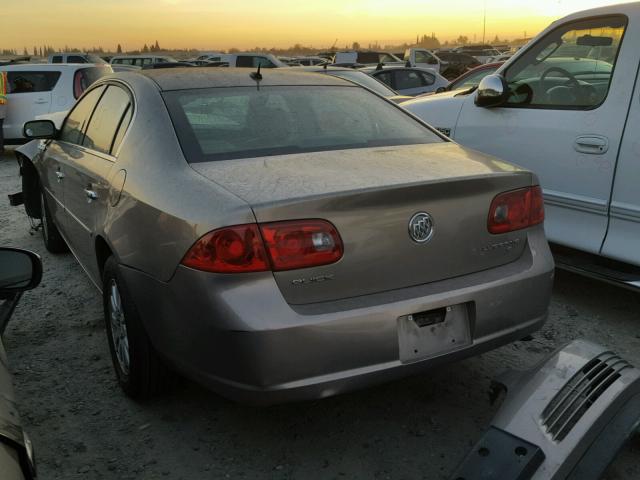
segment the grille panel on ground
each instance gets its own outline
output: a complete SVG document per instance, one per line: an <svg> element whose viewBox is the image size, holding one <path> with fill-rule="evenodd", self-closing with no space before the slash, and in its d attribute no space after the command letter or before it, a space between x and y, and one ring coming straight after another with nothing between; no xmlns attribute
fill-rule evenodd
<svg viewBox="0 0 640 480"><path fill-rule="evenodd" d="M552 436L554 441L562 441L593 404L620 376L620 372L626 368L632 368L628 362L612 352L604 352L590 361L568 381L566 385L557 393L542 413L542 422L548 434Z"/></svg>

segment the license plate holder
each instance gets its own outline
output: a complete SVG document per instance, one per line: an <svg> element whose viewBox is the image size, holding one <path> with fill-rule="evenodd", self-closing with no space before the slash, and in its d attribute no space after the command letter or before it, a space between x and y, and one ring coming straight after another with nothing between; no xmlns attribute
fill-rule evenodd
<svg viewBox="0 0 640 480"><path fill-rule="evenodd" d="M471 345L471 337L469 317L469 309L467 304L459 304L398 317L399 358L402 363L409 363L426 359L448 353Z"/></svg>

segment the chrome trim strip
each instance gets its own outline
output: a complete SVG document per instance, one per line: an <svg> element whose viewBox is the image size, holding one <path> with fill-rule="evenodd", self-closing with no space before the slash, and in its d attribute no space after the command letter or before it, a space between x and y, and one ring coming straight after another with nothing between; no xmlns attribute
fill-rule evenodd
<svg viewBox="0 0 640 480"><path fill-rule="evenodd" d="M613 202L610 209L610 216L614 218L631 221L640 223L640 206L630 204Z"/></svg>
<svg viewBox="0 0 640 480"><path fill-rule="evenodd" d="M86 225L68 209L66 209L66 213L68 213L75 221L81 225L84 230L91 234L92 232L90 228Z"/></svg>
<svg viewBox="0 0 640 480"><path fill-rule="evenodd" d="M608 215L607 201L583 196L569 194L562 192L547 190L543 190L545 204L571 209L604 216Z"/></svg>

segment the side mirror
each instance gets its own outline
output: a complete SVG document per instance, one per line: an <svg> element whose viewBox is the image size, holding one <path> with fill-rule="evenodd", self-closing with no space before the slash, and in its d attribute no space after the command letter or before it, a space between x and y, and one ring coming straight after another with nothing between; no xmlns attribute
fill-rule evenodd
<svg viewBox="0 0 640 480"><path fill-rule="evenodd" d="M479 83L475 99L475 104L480 107L496 107L505 103L508 97L508 86L504 78L500 75L496 74L492 74L484 77Z"/></svg>
<svg viewBox="0 0 640 480"><path fill-rule="evenodd" d="M23 133L26 138L31 139L51 139L55 137L57 132L55 125L51 120L35 120L24 123Z"/></svg>
<svg viewBox="0 0 640 480"><path fill-rule="evenodd" d="M34 288L39 285L42 277L42 263L40 257L36 253L26 250L4 247L0 248L0 264L2 267L0 270L0 297L7 296L26 291Z"/></svg>

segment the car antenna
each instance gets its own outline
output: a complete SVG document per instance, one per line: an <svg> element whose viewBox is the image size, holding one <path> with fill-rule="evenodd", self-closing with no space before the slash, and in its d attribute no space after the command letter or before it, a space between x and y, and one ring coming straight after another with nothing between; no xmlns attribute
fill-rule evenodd
<svg viewBox="0 0 640 480"><path fill-rule="evenodd" d="M259 91L259 86L260 82L262 79L263 78L261 72L261 64L259 64L256 72L252 72L250 75L251 78L257 82L257 87Z"/></svg>
<svg viewBox="0 0 640 480"><path fill-rule="evenodd" d="M384 64L385 63L381 62L377 64L376 70L382 70L384 65Z"/></svg>

